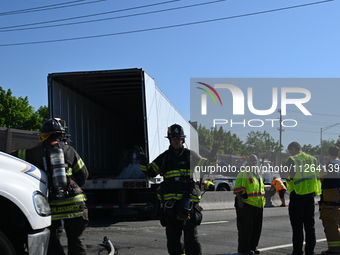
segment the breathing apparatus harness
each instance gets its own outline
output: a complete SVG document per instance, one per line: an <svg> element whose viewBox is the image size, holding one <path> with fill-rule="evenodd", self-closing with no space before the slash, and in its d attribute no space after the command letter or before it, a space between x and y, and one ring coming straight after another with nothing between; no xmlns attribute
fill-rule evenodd
<svg viewBox="0 0 340 255"><path fill-rule="evenodd" d="M176 216L178 220L182 221L190 220L190 215L192 211L194 204L192 200L192 196L191 192L194 187L194 181L186 176L182 177L176 177L169 179L165 179L164 182L178 182L185 183L184 187L183 185L184 190L177 190L178 193L183 195L180 200L176 200L172 199L173 200L164 201L163 194L160 194L162 198L161 205L166 209L172 209L176 212ZM162 161L161 171L160 175L163 176L165 175L167 169L166 164L168 161L169 155L169 151L167 151ZM188 160L190 163L190 155L184 148L177 157L181 157L184 152L188 153ZM177 167L179 171L182 167L179 163Z"/></svg>
<svg viewBox="0 0 340 255"><path fill-rule="evenodd" d="M52 181L51 189L50 190L53 197L60 199L64 198L68 196L68 187L69 181L66 172L67 164L65 164L65 157L63 149L63 142L55 140L50 142L49 141L49 146L44 146L45 152L44 164L51 181Z"/></svg>

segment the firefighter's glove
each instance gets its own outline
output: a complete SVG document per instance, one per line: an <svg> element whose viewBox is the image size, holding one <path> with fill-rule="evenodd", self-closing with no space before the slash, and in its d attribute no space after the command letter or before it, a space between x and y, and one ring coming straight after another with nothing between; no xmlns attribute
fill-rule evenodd
<svg viewBox="0 0 340 255"><path fill-rule="evenodd" d="M137 153L140 164L141 165L147 165L148 161L148 160L142 148L140 147L135 146L135 149L138 150L138 153Z"/></svg>
<svg viewBox="0 0 340 255"><path fill-rule="evenodd" d="M190 211L189 211L182 209L178 211L177 216L177 220L181 221L182 220L190 220Z"/></svg>
<svg viewBox="0 0 340 255"><path fill-rule="evenodd" d="M178 220L190 220L190 213L193 207L193 203L189 194L184 194L184 195L180 202L178 206L177 217Z"/></svg>

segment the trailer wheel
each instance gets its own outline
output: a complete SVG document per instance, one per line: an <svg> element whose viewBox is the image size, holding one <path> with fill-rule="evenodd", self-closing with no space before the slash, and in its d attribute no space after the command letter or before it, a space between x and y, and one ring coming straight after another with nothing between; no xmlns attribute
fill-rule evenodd
<svg viewBox="0 0 340 255"><path fill-rule="evenodd" d="M216 190L219 191L230 191L230 186L227 184L223 183L219 185Z"/></svg>
<svg viewBox="0 0 340 255"><path fill-rule="evenodd" d="M0 233L0 254L13 255L15 255L16 254L14 249L13 246L8 238L1 232Z"/></svg>

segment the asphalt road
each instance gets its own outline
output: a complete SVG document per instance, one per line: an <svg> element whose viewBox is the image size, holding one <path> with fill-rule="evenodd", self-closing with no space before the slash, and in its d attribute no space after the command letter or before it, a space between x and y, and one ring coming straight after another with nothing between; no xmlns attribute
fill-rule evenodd
<svg viewBox="0 0 340 255"><path fill-rule="evenodd" d="M88 255L97 254L109 254L101 246L104 236L108 237L114 245L116 252L115 254L124 255L164 255L168 254L166 248L166 240L164 228L160 226L158 220L128 220L124 221L104 220L91 221L84 235L88 250ZM204 255L217 255L231 254L237 252L237 240L236 217L235 210L224 210L222 211L204 211L202 224L199 228L199 235ZM264 209L264 220L259 249L263 255L267 255L290 254L292 250L291 241L292 236L290 222L288 216L288 208L274 207ZM319 218L318 206L316 206L316 212L315 216L316 224L317 241L315 254L319 254L327 248L325 237L321 221ZM66 241L64 237L62 240L67 251Z"/></svg>

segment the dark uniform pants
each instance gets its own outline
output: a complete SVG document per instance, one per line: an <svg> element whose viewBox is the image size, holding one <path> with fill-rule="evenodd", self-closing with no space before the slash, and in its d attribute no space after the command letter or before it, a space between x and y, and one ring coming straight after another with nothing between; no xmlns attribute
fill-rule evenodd
<svg viewBox="0 0 340 255"><path fill-rule="evenodd" d="M168 253L171 255L180 255L184 254L189 255L202 255L201 246L198 236L197 225L194 218L185 221L181 220L177 220L177 215L173 209L166 209L163 216L165 217L166 227L167 245ZM184 246L181 242L182 230L184 234Z"/></svg>
<svg viewBox="0 0 340 255"><path fill-rule="evenodd" d="M84 243L83 235L82 235L87 226L88 221L82 217L75 218L62 220L64 221L64 228L66 233L67 239L68 251L68 255L86 255L86 247ZM47 255L66 255L60 242L60 238L62 233L62 221L52 221L52 225L50 227L51 234L49 244L48 251Z"/></svg>
<svg viewBox="0 0 340 255"><path fill-rule="evenodd" d="M310 255L314 254L314 250L316 242L315 225L315 221L314 217L315 211L315 206L314 193L303 195L297 195L294 191L290 193L289 211L289 215L293 233L292 242L293 240L293 255L303 255L304 230L305 232L305 254Z"/></svg>
<svg viewBox="0 0 340 255"><path fill-rule="evenodd" d="M251 250L256 250L259 243L260 238L262 229L263 215L263 208L261 208L244 203L244 208L240 209L241 208L236 208L237 219L238 239L238 253L247 253Z"/></svg>

